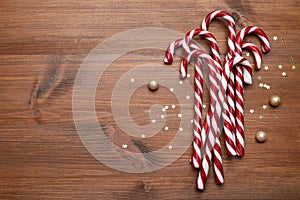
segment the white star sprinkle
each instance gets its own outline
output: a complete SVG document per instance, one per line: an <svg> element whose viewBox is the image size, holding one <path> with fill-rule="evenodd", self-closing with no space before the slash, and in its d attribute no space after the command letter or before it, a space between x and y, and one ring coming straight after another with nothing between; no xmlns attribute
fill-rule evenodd
<svg viewBox="0 0 300 200"><path fill-rule="evenodd" d="M172 150L173 146L171 145L169 145L168 148L170 150Z"/></svg>
<svg viewBox="0 0 300 200"><path fill-rule="evenodd" d="M181 81L180 79L179 84L182 85L183 83L182 79Z"/></svg>
<svg viewBox="0 0 300 200"><path fill-rule="evenodd" d="M265 88L268 90L270 90L271 86L270 85L266 85Z"/></svg>
<svg viewBox="0 0 300 200"><path fill-rule="evenodd" d="M265 71L269 70L269 67L268 66L264 66L264 70L267 70Z"/></svg>
<svg viewBox="0 0 300 200"><path fill-rule="evenodd" d="M162 108L162 112L166 112L166 109L164 108Z"/></svg>
<svg viewBox="0 0 300 200"><path fill-rule="evenodd" d="M129 80L133 83L135 80L136 79L132 78Z"/></svg>
<svg viewBox="0 0 300 200"><path fill-rule="evenodd" d="M278 65L278 68L281 69L284 67L282 65Z"/></svg>
<svg viewBox="0 0 300 200"><path fill-rule="evenodd" d="M164 129L166 130L164 131L168 131L169 129L170 128L166 126Z"/></svg>
<svg viewBox="0 0 300 200"><path fill-rule="evenodd" d="M123 149L127 149L128 147L128 145L127 144L123 144L122 147Z"/></svg>
<svg viewBox="0 0 300 200"><path fill-rule="evenodd" d="M279 38L277 36L273 36L273 40L275 41Z"/></svg>
<svg viewBox="0 0 300 200"><path fill-rule="evenodd" d="M174 92L174 88L172 88L168 89L172 92Z"/></svg>
<svg viewBox="0 0 300 200"><path fill-rule="evenodd" d="M254 109L250 109L249 111L252 115L254 113Z"/></svg>
<svg viewBox="0 0 300 200"><path fill-rule="evenodd" d="M190 96L188 95L186 95L186 100L189 100L190 98Z"/></svg>
<svg viewBox="0 0 300 200"><path fill-rule="evenodd" d="M247 57L251 56L250 55L247 51L246 56Z"/></svg>
<svg viewBox="0 0 300 200"><path fill-rule="evenodd" d="M206 105L205 104L201 107L204 109L206 109Z"/></svg>
<svg viewBox="0 0 300 200"><path fill-rule="evenodd" d="M165 115L161 115L161 119L164 119L165 117Z"/></svg>
<svg viewBox="0 0 300 200"><path fill-rule="evenodd" d="M152 119L151 121L152 123L156 123L156 119Z"/></svg>
<svg viewBox="0 0 300 200"><path fill-rule="evenodd" d="M190 122L191 122L192 125L194 122L193 118Z"/></svg>
<svg viewBox="0 0 300 200"><path fill-rule="evenodd" d="M285 77L287 77L287 73L286 72L282 72L282 76Z"/></svg>
<svg viewBox="0 0 300 200"><path fill-rule="evenodd" d="M191 75L188 73L187 76L187 78L190 78Z"/></svg>
<svg viewBox="0 0 300 200"><path fill-rule="evenodd" d="M143 134L142 133L141 138L146 138L146 136L147 135Z"/></svg>
<svg viewBox="0 0 300 200"><path fill-rule="evenodd" d="M182 126L181 128L180 126L179 131L182 132L183 130Z"/></svg>
<svg viewBox="0 0 300 200"><path fill-rule="evenodd" d="M264 87L264 84L263 83L259 83L259 87L262 87L260 88Z"/></svg>
<svg viewBox="0 0 300 200"><path fill-rule="evenodd" d="M166 105L163 107L167 110L170 108L168 107L170 106Z"/></svg>
<svg viewBox="0 0 300 200"><path fill-rule="evenodd" d="M296 66L294 65L290 68L294 70L295 68L296 70Z"/></svg>
<svg viewBox="0 0 300 200"><path fill-rule="evenodd" d="M267 105L263 105L262 108L265 110L267 107Z"/></svg>
<svg viewBox="0 0 300 200"><path fill-rule="evenodd" d="M182 118L182 114L180 113L176 116L178 116L178 118Z"/></svg>
<svg viewBox="0 0 300 200"><path fill-rule="evenodd" d="M263 115L260 115L259 118L261 120L264 118Z"/></svg>
<svg viewBox="0 0 300 200"><path fill-rule="evenodd" d="M176 105L173 105L171 106L173 110L174 109L176 108Z"/></svg>

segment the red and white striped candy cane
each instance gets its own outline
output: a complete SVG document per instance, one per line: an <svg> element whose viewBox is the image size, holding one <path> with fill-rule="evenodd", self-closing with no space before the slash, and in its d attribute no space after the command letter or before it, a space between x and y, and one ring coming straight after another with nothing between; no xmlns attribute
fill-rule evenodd
<svg viewBox="0 0 300 200"><path fill-rule="evenodd" d="M224 73L222 74L221 83L220 89L219 89L217 97L218 97L218 101L216 101L221 103L225 101L226 97L226 92L228 85L229 79L234 67L238 64L242 66L251 67L250 63L244 58L238 55L226 61L224 69ZM213 139L217 137L216 132L216 131L213 127L219 126L215 124L213 124L211 129L210 129L205 141L207 144L211 144L205 146L205 157L207 157L207 159L203 159L202 166L202 170L200 170L197 181L197 188L201 190L203 190L206 182L208 173L209 171L209 167L212 156L210 149L211 145L212 147L216 141ZM217 105L213 115L216 118L221 116L222 107L220 106L221 104L219 106Z"/></svg>
<svg viewBox="0 0 300 200"><path fill-rule="evenodd" d="M228 95L226 101L225 100L223 119L224 117L224 132L227 139L227 144L230 142L230 144L234 144L234 145L233 149L231 145L226 145L228 154L230 156L236 155L235 148L235 139L234 135L235 129L235 112L234 95L235 97L234 90L234 75L232 74L230 78L228 89ZM201 25L203 29L208 30L209 24L214 18L218 17L222 17L228 24L228 52L226 56L226 60L233 57L235 54L235 48L234 44L236 35L236 31L235 24L234 20L230 14L224 11L214 11L208 14L202 22L202 25ZM225 120L230 120L231 123L230 123ZM231 141L228 139L230 137Z"/></svg>
<svg viewBox="0 0 300 200"><path fill-rule="evenodd" d="M217 70L220 75L222 72L221 62L220 58L219 49L216 40L212 34L210 32L202 30L201 28L197 28L199 29L194 29L187 33L185 37L185 39L182 45L183 47L183 51L185 51L185 54L189 54L191 49L190 50L190 45L192 38L196 35L202 36L210 42L210 45L212 53L212 58L216 61L215 64ZM198 158L201 158L201 155L198 155L199 151L199 149L201 149L203 145L201 142L197 141L199 137L194 137L194 148L192 161L198 163L193 164L195 168L199 168L200 164L198 162L202 162ZM182 59L181 69L181 74L186 74L187 68L187 63L186 59ZM219 155L218 157L219 159L215 161L222 164L221 153L221 147L215 146L214 151ZM206 117L204 123L204 127L206 127L206 130L210 128L210 124L207 119L209 119L209 117ZM211 102L208 112L208 115L210 116L213 109L213 102ZM201 133L193 131L196 135L201 135ZM199 131L198 127L198 123L197 122L195 128ZM196 55L194 55L194 54L190 54L190 58ZM235 148L235 146L232 142L232 147ZM217 145L221 145L219 141ZM222 168L219 171L223 172ZM197 146L197 144L199 144L202 146ZM197 102L197 99L195 99L195 102ZM206 134L206 131L204 131L204 134ZM195 116L196 114L198 112L195 112ZM229 141L233 141L231 140L229 139Z"/></svg>
<svg viewBox="0 0 300 200"><path fill-rule="evenodd" d="M216 178L217 183L220 184L224 182L223 173L222 160L220 152L221 152L220 140L219 135L220 137L220 130L218 125L220 121L220 117L216 115L212 115L212 113L216 113L215 108L220 106L223 103L217 102L218 88L220 87L221 75L217 70L214 63L218 63L214 60L210 60L210 56L206 53L200 50L194 50L188 55L187 59L188 61L193 58L204 58L208 65L210 70L209 76L210 84L210 91L211 109L211 113L207 113L205 121L208 121L209 126L203 126L201 135L202 137L202 141L207 141L205 145L210 147L209 154L214 153L219 159L215 160L214 164L215 168ZM206 140L206 134L211 130L209 129L213 129L213 132L216 137L216 142L212 144L210 140ZM206 160L210 157L205 156L202 161L202 164L210 163L210 160ZM209 170L209 165L208 168Z"/></svg>
<svg viewBox="0 0 300 200"><path fill-rule="evenodd" d="M224 130L226 138L226 144L228 155L233 156L231 155L236 155L235 149L235 145L234 128L235 128L234 121L234 110L235 110L233 101L234 97L234 92L233 88L234 84L234 76L232 76L230 81L229 82L228 98L227 99L224 103L223 117L224 121ZM212 20L217 17L221 17L227 21L228 25L228 52L226 56L226 60L232 58L235 54L235 48L234 44L235 40L235 30L236 32L234 19L232 18L230 14L224 11L214 11L210 13L209 13L202 22L202 29L207 30L208 30L209 25ZM219 154L214 154L214 167L215 177L216 183L220 184L223 182L219 182L218 176L221 174L217 174L218 168L220 168L220 165L216 165L216 163L223 163L220 159L221 157L217 155ZM218 149L220 156L221 154L221 149L222 148ZM208 158L210 157L206 157L204 159ZM228 145L231 144L233 145Z"/></svg>
<svg viewBox="0 0 300 200"><path fill-rule="evenodd" d="M237 155L239 156L243 156L244 154L244 105L243 100L244 102L243 93L243 80L251 83L252 82L251 78L250 80L245 80L246 77L251 77L252 70L251 68L247 68L243 69L242 67L238 66L237 65L236 72L236 83L235 87L236 97L236 115L235 113L236 121L236 147ZM236 53L241 56L242 56L242 48L243 44L242 43L245 36L249 34L254 33L259 39L262 44L262 51L267 54L270 50L270 45L267 37L263 30L257 27L250 26L244 28L238 33L235 44L236 48ZM243 73L244 71L244 75L243 77Z"/></svg>

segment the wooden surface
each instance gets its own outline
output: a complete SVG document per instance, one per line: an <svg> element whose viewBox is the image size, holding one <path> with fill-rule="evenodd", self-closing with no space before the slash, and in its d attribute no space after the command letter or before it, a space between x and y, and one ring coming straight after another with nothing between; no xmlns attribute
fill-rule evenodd
<svg viewBox="0 0 300 200"><path fill-rule="evenodd" d="M35 0L1 1L0 6L0 199L198 199L300 199L299 160L299 112L300 66L295 63L296 69L291 69L292 63L289 58L293 56L295 62L300 62L299 50L300 40L299 24L300 14L299 1L247 1L144 1L140 0L132 1L60 1L56 0L42 1ZM225 185L216 186L211 172L204 192L200 192L195 189L196 171L189 164L191 147L176 161L163 169L150 173L134 174L121 172L107 167L94 158L81 143L74 124L72 112L72 90L76 74L82 62L92 49L105 39L115 34L129 29L147 26L169 28L183 33L198 26L203 17L211 11L218 9L225 10L233 14L237 21L237 30L246 25L255 25L263 28L270 38L272 47L271 53L263 56L263 65L271 67L267 72L263 69L253 74L253 85L245 88L246 154L242 159L229 159L223 150ZM164 52L157 50L142 50L129 53L111 65L103 77L102 85L98 87L96 97L96 107L99 123L105 127L106 134L111 135L111 132L121 136L116 140L111 137L118 146L127 141L131 151L140 151L141 146L148 151L155 150L168 143L173 133L171 129L168 136L158 135L135 147L134 142L118 129L111 114L110 101L112 86L123 74L134 66L152 61L161 62ZM176 99L163 87L154 94L148 91L145 85L135 93L130 105L133 120L141 124L149 122L149 118L145 113L142 117L137 115L154 103L169 104ZM223 55L226 49L226 29L220 20L211 24L211 30L218 39ZM272 108L262 109L262 105L267 104L269 96L276 94L282 96L282 105L276 109ZM254 133L262 129L268 133L268 142L259 145L254 139ZM260 74L262 81L272 86L270 90L258 88ZM169 127L178 127L178 119L169 120ZM178 58L172 67L178 70L179 62ZM286 79L280 75L284 70L287 74ZM279 36L277 41L271 40L274 35ZM249 113L250 107L255 110L254 114ZM283 69L277 68L279 64L284 65ZM264 115L263 119L259 120L259 115ZM257 43L256 39L249 39Z"/></svg>

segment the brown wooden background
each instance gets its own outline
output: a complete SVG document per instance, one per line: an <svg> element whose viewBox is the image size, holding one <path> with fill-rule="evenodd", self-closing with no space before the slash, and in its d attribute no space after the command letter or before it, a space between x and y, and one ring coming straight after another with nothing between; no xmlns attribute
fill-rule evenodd
<svg viewBox="0 0 300 200"><path fill-rule="evenodd" d="M145 1L141 0L129 1L81 1L71 0L67 1L53 0L46 1L32 0L1 1L0 6L0 199L198 199L300 199L299 162L299 112L300 66L295 63L296 69L291 69L292 63L289 57L293 56L295 62L300 62L299 52L300 38L299 24L300 14L299 0L281 1L277 0L259 1L200 1ZM225 10L233 14L237 21L237 30L246 25L255 25L263 28L271 39L272 50L270 54L264 56L262 64L270 67L269 71L262 70L253 74L254 84L245 88L246 154L242 159L230 159L224 154L225 185L216 186L211 172L204 192L195 191L195 180L198 172L189 165L191 147L173 164L158 171L142 174L129 174L114 170L102 164L89 154L82 144L75 129L72 113L72 89L77 70L87 54L104 39L125 30L147 26L162 27L172 29L183 33L198 26L203 17L211 11L217 9ZM98 88L96 98L100 124L105 125L108 134L115 129L119 133L110 112L110 103L111 85L124 73L134 66L151 60L160 61L163 57L163 51L146 50L129 53L111 66L103 77L103 88ZM154 94L147 91L146 86L138 90L130 105L133 120L144 119L146 123L149 119L146 114L142 117L135 117L141 109L145 110L153 103L168 103L173 97L168 93L166 88L162 88ZM226 29L220 20L211 24L211 30L217 37L224 55L226 48ZM143 147L149 150L156 149L169 142L170 137L159 136L146 141ZM282 105L278 108L261 109L273 93L282 96ZM254 139L254 134L259 130L266 130L269 140L263 144L258 144ZM124 133L120 139L113 142L119 145L128 141L130 150L138 151ZM272 85L270 90L258 88L258 75L262 76L262 81ZM176 127L177 120L169 121L171 127ZM173 66L177 70L179 65L177 59ZM143 99L151 99L147 104L141 103ZM284 70L287 74L286 79L280 75ZM279 36L277 41L272 40L273 35ZM249 113L250 108L256 109L254 114ZM263 121L258 119L259 115L264 115ZM284 65L283 69L277 69L279 64ZM274 119L275 113L279 119Z"/></svg>

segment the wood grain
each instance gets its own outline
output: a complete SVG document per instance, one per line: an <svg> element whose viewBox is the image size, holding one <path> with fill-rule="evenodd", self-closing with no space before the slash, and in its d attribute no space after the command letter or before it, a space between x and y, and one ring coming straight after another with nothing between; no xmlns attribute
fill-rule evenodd
<svg viewBox="0 0 300 200"><path fill-rule="evenodd" d="M47 1L27 0L1 1L0 6L0 199L197 199L300 199L299 114L300 65L295 64L296 70L290 69L293 64L290 60L291 55L296 62L300 62L299 50L300 40L299 22L300 16L299 0L281 1L277 0L257 2L252 0L242 1L225 0L221 1L146 1L142 0L128 1L78 1L72 0L66 1L51 0ZM148 26L168 28L184 33L198 26L203 17L211 11L221 9L230 12L237 19L238 30L245 25L255 25L263 28L270 38L272 47L270 54L264 55L263 64L270 67L269 71L262 70L253 73L253 85L245 87L246 155L240 159L230 159L223 153L225 176L225 185L216 186L211 172L204 192L200 192L195 189L195 180L198 172L189 165L191 147L177 160L169 166L155 172L139 174L124 173L110 168L99 162L86 150L80 140L75 127L72 112L72 91L76 74L82 62L92 49L105 39L117 33L130 29ZM112 64L104 74L96 94L96 107L99 123L104 126L107 134L119 134L110 139L118 145L129 143L128 151L141 152L153 151L168 143L178 127L178 120L175 116L167 122L172 129L168 134L160 134L148 139L135 141L119 130L112 116L110 98L112 87L121 76L133 67L150 61L161 62L164 52L157 50L140 50L128 53ZM134 121L142 125L149 122L149 117L143 112L155 103L170 104L177 99L169 93L167 88L161 88L155 93L148 92L146 86L137 90L130 102L130 111ZM226 51L226 29L220 20L211 24L211 30L218 39L223 56ZM276 109L272 108L262 109L262 105L267 103L269 96L276 94L282 96L282 105ZM269 140L263 144L259 144L253 139L257 130L266 130ZM271 90L259 89L259 74L264 82L271 85ZM179 59L171 67L178 69ZM248 112L250 108L256 109L254 115ZM287 78L281 76L281 71L286 71ZM257 43L257 39L249 37L249 41ZM274 35L278 36L279 40L272 41ZM277 69L279 64L283 65L284 69ZM262 113L264 120L257 119ZM279 119L274 119L275 113Z"/></svg>

